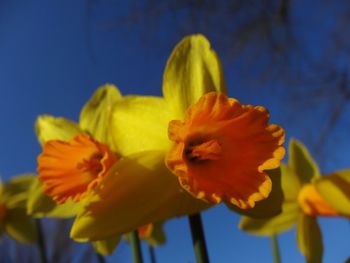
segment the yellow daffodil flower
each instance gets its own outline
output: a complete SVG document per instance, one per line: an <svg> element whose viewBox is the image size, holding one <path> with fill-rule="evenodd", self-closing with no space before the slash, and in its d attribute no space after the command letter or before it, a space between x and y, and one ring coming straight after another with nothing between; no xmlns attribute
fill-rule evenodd
<svg viewBox="0 0 350 263"><path fill-rule="evenodd" d="M35 176L29 175L23 175L11 178L11 180L3 185L0 181L0 237L4 232L17 241L23 243L32 243L36 242L37 237L37 233L35 223L33 219L26 213L26 200L27 200L29 191L28 190L31 183Z"/></svg>
<svg viewBox="0 0 350 263"><path fill-rule="evenodd" d="M341 216L350 217L350 170L337 171L328 176L320 176L319 168L305 147L301 142L295 140L291 140L289 146L289 159L288 164L282 166L282 187L285 198L282 208L282 213L274 217L267 219L255 219L247 217L243 217L240 223L240 228L252 234L265 236L274 235L288 230L295 225L297 226L297 240L300 251L306 258L307 262L322 262L322 258L323 248L321 232L316 219L319 216Z"/></svg>
<svg viewBox="0 0 350 263"><path fill-rule="evenodd" d="M72 217L76 215L81 201L87 193L99 184L113 166L120 158L119 154L110 147L110 138L109 134L110 126L111 110L114 103L122 98L116 86L108 84L99 88L82 109L79 124L64 118L59 118L46 115L38 117L36 124L37 137L42 145L42 152L38 158L38 179L33 182L31 189L31 196L28 203L28 212L38 217L52 217L61 218ZM115 235L92 243L98 252L104 255L111 254L121 238ZM140 230L140 238L147 239L152 236L152 224L147 231Z"/></svg>
<svg viewBox="0 0 350 263"><path fill-rule="evenodd" d="M110 172L82 201L83 205L72 227L71 236L76 239L93 240L127 232L140 226L178 216L196 213L222 201L234 210L260 217L279 214L282 195L278 184L279 179L278 170L271 173L267 171L278 167L284 155L284 130L276 125L268 124L269 112L262 106L241 105L237 100L226 97L226 87L220 62L207 39L201 35L194 35L185 38L175 47L166 65L163 80L163 98L153 97L127 96L115 103L111 120L111 146L123 157L113 167Z"/></svg>

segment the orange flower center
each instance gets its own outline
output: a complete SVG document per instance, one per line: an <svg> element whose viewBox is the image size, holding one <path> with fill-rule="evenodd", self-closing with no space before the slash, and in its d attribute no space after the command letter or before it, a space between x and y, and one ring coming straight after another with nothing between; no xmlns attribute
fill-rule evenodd
<svg viewBox="0 0 350 263"><path fill-rule="evenodd" d="M305 213L312 216L337 216L340 214L326 202L317 191L314 185L310 184L308 184L303 187L299 193L298 197L298 201L301 208L304 212Z"/></svg>
<svg viewBox="0 0 350 263"><path fill-rule="evenodd" d="M95 187L107 174L110 168L116 163L119 158L105 145L96 141L88 135L82 134L75 137L68 142L57 140L50 141L44 144L42 152L38 158L38 168L39 178L43 183L45 193L52 197L58 203L63 203L70 198L74 201L78 201L85 195L87 191Z"/></svg>
<svg viewBox="0 0 350 263"><path fill-rule="evenodd" d="M205 95L195 104L187 110L184 121L174 120L169 123L169 138L175 143L165 159L168 167L178 178L181 185L190 193L196 197L214 203L218 203L223 200L228 201L243 209L254 207L256 201L260 201L268 196L271 190L271 180L264 170L278 168L281 160L286 152L282 146L284 140L284 130L276 125L268 124L269 114L265 108L259 106L241 105L237 100L228 98L222 94L213 92Z"/></svg>
<svg viewBox="0 0 350 263"><path fill-rule="evenodd" d="M6 204L0 203L0 223L1 223L3 222L6 215L7 209L5 205Z"/></svg>

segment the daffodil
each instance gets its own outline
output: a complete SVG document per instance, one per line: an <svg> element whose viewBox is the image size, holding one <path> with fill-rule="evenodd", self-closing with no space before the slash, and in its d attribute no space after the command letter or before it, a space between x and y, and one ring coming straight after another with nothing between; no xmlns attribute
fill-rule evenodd
<svg viewBox="0 0 350 263"><path fill-rule="evenodd" d="M350 170L337 171L327 176L321 176L317 165L305 147L301 142L295 140L291 140L289 146L289 160L287 164L282 166L282 187L285 198L282 207L282 213L274 217L267 219L255 219L247 217L243 217L239 225L243 230L256 235L274 235L288 230L296 224L297 230L297 240L300 251L306 258L307 262L322 262L323 245L320 228L317 222L317 217L322 216L339 216L350 217Z"/></svg>
<svg viewBox="0 0 350 263"><path fill-rule="evenodd" d="M284 154L284 132L281 127L268 123L270 113L262 106L241 105L236 99L228 98L220 61L205 37L201 35L194 35L185 38L176 46L167 62L163 79L163 98L156 97L126 96L114 104L111 120L111 146L123 157L113 167L108 175L84 198L82 207L72 227L71 236L76 239L94 240L116 234L121 234L146 224L184 215L196 213L223 201L231 208L241 212L261 217L279 213L282 196L278 184L279 177L277 169ZM273 169L275 174L268 172Z"/></svg>
<svg viewBox="0 0 350 263"><path fill-rule="evenodd" d="M31 216L27 215L26 210L26 200L27 200L29 191L28 190L31 183L35 176L29 175L23 175L14 177L9 181L5 184L0 183L0 236L5 233L14 239L19 242L26 243L32 243L36 242L37 237L37 233L35 223Z"/></svg>
<svg viewBox="0 0 350 263"><path fill-rule="evenodd" d="M119 154L110 147L110 139L109 132L110 126L111 110L114 103L122 98L116 86L108 84L99 88L82 109L79 123L63 118L59 118L47 115L39 116L36 122L36 130L39 141L42 145L42 151L38 158L38 177L33 183L31 189L31 196L28 203L28 211L35 216L40 216L61 218L72 217L76 215L81 201L89 191L96 187L120 158ZM111 254L121 238L114 235L105 239L96 241L92 244L98 252L104 255ZM154 243L159 239L153 238L154 234L162 231L153 231L153 224L140 229L140 238L150 240Z"/></svg>

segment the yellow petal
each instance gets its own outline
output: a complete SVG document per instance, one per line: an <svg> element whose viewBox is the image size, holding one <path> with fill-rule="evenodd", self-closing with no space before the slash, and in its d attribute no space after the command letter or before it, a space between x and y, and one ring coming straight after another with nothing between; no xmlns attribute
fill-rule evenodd
<svg viewBox="0 0 350 263"><path fill-rule="evenodd" d="M309 183L314 178L320 176L319 168L315 162L305 146L301 142L297 140L291 139L289 145L289 159L288 164L297 176L302 184Z"/></svg>
<svg viewBox="0 0 350 263"><path fill-rule="evenodd" d="M177 181L176 177L171 174L165 166L164 161L164 153L159 151L149 151L136 154L127 158L123 159L117 163L113 171L104 180L104 181L82 201L86 204L78 215L73 225L71 232L72 238L84 241L91 241L103 239L115 235L120 235L131 231L141 226L178 216L189 214L196 213L209 207L209 204L203 202L192 197L181 189Z"/></svg>
<svg viewBox="0 0 350 263"><path fill-rule="evenodd" d="M59 205L43 192L43 187L41 183L36 177L30 188L30 194L28 199L27 208L28 213L36 217L45 217L64 218L68 218L72 217L76 215L79 207L79 203L76 203L72 201L68 201L61 205Z"/></svg>
<svg viewBox="0 0 350 263"><path fill-rule="evenodd" d="M26 214L26 209L22 208L16 208L8 210L8 214L6 215L5 224L5 230L11 237L20 242L27 243L32 243L36 242L37 236L36 227L34 221L31 217Z"/></svg>
<svg viewBox="0 0 350 263"><path fill-rule="evenodd" d="M339 213L345 215L350 216L350 170L340 170L342 171L337 171L327 176L323 176L315 180L314 184L318 192L327 203Z"/></svg>
<svg viewBox="0 0 350 263"><path fill-rule="evenodd" d="M81 129L90 134L97 140L103 143L109 144L109 127L111 118L112 108L113 104L121 98L121 95L118 89L114 85L110 84L106 84L106 85L99 87L89 100L85 105L82 110L80 114L80 122L79 122Z"/></svg>
<svg viewBox="0 0 350 263"><path fill-rule="evenodd" d="M282 213L274 217L265 219L255 219L245 216L241 219L239 227L243 230L251 234L258 235L267 236L276 234L281 233L290 229L297 222L299 210L298 204L295 202L285 202L282 206Z"/></svg>
<svg viewBox="0 0 350 263"><path fill-rule="evenodd" d="M271 170L266 170L267 175L269 176L272 182L272 189L268 197L262 201L256 202L254 208L244 209L239 208L238 206L234 205L230 202L225 202L226 206L230 209L240 214L255 218L265 218L274 216L279 214L282 209L283 195L281 187L281 173L279 168Z"/></svg>
<svg viewBox="0 0 350 263"><path fill-rule="evenodd" d="M295 173L294 170L291 169L289 165L281 164L281 176L282 188L284 196L285 201L292 201L296 202L298 197L299 192L301 188L301 184L298 177Z"/></svg>
<svg viewBox="0 0 350 263"><path fill-rule="evenodd" d="M120 236L114 236L104 240L100 240L92 242L92 244L97 253L98 253L104 256L109 255L111 255L114 251L120 240Z"/></svg>
<svg viewBox="0 0 350 263"><path fill-rule="evenodd" d="M5 185L3 191L2 197L1 197L5 202L7 207L10 208L20 207L25 208L29 194L29 188L35 177L34 175L30 174L24 174L22 175L16 176L11 178Z"/></svg>
<svg viewBox="0 0 350 263"><path fill-rule="evenodd" d="M73 121L63 118L59 117L55 117L48 115L42 115L37 118L35 125L35 129L39 141L42 145L50 140L61 140L65 141L69 140L78 134L82 132L77 123Z"/></svg>
<svg viewBox="0 0 350 263"><path fill-rule="evenodd" d="M124 156L138 152L148 150L155 150L162 149L167 150L170 146L170 140L168 140L167 134L168 124L170 117L165 101L161 98L157 97L127 96L115 104L113 110L113 114L111 126L111 130L112 142L111 146L113 150Z"/></svg>
<svg viewBox="0 0 350 263"><path fill-rule="evenodd" d="M214 50L212 50L209 41L202 35L192 35L184 38L181 42L177 44L168 60L163 77L163 94L165 99L169 105L176 118L182 118L186 109L191 105L198 101L201 96L211 91L216 91L226 93L226 86L220 61Z"/></svg>
<svg viewBox="0 0 350 263"><path fill-rule="evenodd" d="M323 244L321 231L316 219L316 217L312 217L300 212L297 227L297 236L298 246L300 251L305 257L307 263L322 263L323 248Z"/></svg>

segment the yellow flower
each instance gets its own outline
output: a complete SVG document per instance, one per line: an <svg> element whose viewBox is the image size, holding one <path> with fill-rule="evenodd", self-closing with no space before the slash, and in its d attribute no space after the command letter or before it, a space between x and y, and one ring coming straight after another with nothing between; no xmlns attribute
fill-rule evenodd
<svg viewBox="0 0 350 263"><path fill-rule="evenodd" d="M28 190L31 183L35 176L29 175L24 175L11 178L11 180L4 185L0 181L0 234L1 236L4 232L17 241L23 243L32 243L36 242L37 237L37 233L34 220L26 213L26 201L28 197Z"/></svg>
<svg viewBox="0 0 350 263"><path fill-rule="evenodd" d="M316 220L317 216L341 216L350 217L350 170L337 171L330 175L326 176L320 176L319 168L305 147L301 142L292 139L289 144L289 159L288 164L282 166L282 188L284 193L285 199L282 206L282 213L274 217L267 219L255 219L247 217L243 217L240 223L240 228L249 233L257 235L274 235L288 230L295 225L297 226L297 240L299 248L302 253L306 258L308 262L321 262L323 250L322 238L319 226Z"/></svg>
<svg viewBox="0 0 350 263"><path fill-rule="evenodd" d="M284 140L284 131L280 126L268 124L269 115L265 107L242 105L236 100L225 97L226 87L219 59L204 36L194 35L185 38L176 46L167 63L163 79L163 98L153 97L127 96L114 104L111 126L111 145L123 158L116 163L111 172L84 198L82 207L72 227L71 236L78 239L93 240L112 235L124 233L143 225L168 219L173 217L196 213L217 203L223 201L231 208L240 212L260 216L274 215L280 211L281 192L278 186L278 171L274 171L274 175L266 170L277 168L284 155L282 144Z"/></svg>

